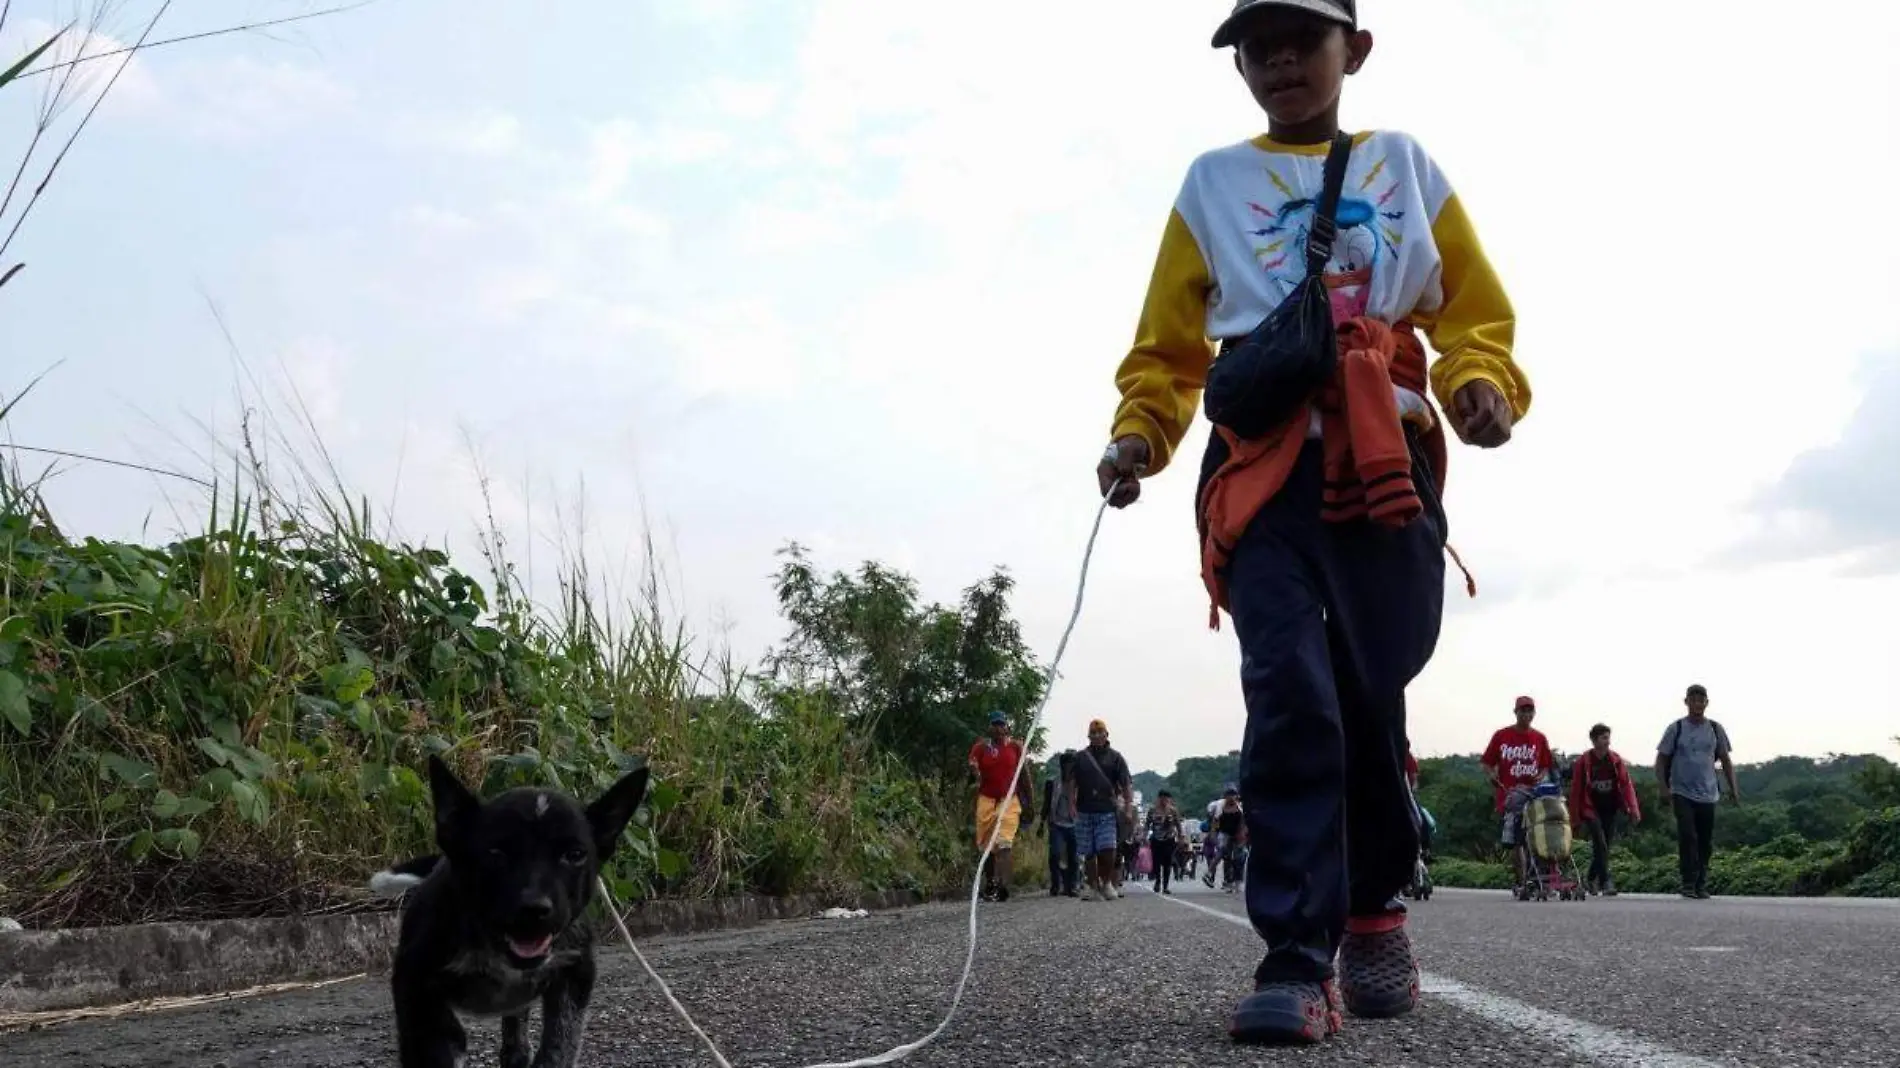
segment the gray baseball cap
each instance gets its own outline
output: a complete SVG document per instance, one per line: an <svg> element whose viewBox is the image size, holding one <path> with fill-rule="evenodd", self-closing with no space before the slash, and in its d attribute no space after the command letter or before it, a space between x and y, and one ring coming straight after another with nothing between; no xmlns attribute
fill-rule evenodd
<svg viewBox="0 0 1900 1068"><path fill-rule="evenodd" d="M1356 28L1356 0L1238 0L1232 12L1222 23L1213 37L1212 47L1225 49L1238 43L1237 27L1245 17L1268 7L1278 7L1302 10Z"/></svg>

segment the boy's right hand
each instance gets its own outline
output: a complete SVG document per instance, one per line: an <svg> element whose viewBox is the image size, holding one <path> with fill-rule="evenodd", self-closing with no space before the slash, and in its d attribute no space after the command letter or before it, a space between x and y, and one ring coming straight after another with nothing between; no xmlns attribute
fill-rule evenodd
<svg viewBox="0 0 1900 1068"><path fill-rule="evenodd" d="M1110 445L1097 467L1099 492L1107 496L1113 486L1115 492L1109 496L1109 504L1119 510L1139 499L1141 489L1139 479L1145 472L1150 459L1150 449L1145 439L1138 435L1125 435Z"/></svg>
<svg viewBox="0 0 1900 1068"><path fill-rule="evenodd" d="M1507 443L1512 436L1513 413L1503 393L1493 384L1479 380L1466 383L1453 397L1454 430L1463 441L1484 448L1497 448Z"/></svg>

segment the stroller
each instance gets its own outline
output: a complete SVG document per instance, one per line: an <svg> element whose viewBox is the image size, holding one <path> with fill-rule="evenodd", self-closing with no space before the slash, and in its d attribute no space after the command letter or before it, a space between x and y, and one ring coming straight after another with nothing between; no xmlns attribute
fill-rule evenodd
<svg viewBox="0 0 1900 1068"><path fill-rule="evenodd" d="M1406 896L1415 901L1431 901L1431 842L1438 832L1438 823L1428 808L1419 805L1419 854L1416 861L1412 861L1412 886L1406 887Z"/></svg>
<svg viewBox="0 0 1900 1068"><path fill-rule="evenodd" d="M1559 785L1547 781L1534 787L1518 818L1515 848L1527 877L1513 892L1518 901L1548 901L1554 896L1561 901L1582 901L1587 899L1587 893L1572 852L1572 837L1569 813Z"/></svg>
<svg viewBox="0 0 1900 1068"><path fill-rule="evenodd" d="M1415 794L1414 803L1418 816L1420 849L1415 861L1411 882L1404 892L1404 896L1417 901L1427 900L1431 897L1433 888L1429 867L1432 860L1432 844L1437 828L1436 821L1428 809L1418 802Z"/></svg>

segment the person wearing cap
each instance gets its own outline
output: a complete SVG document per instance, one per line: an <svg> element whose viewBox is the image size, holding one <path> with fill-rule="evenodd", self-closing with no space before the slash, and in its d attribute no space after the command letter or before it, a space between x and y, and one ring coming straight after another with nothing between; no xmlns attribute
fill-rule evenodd
<svg viewBox="0 0 1900 1068"><path fill-rule="evenodd" d="M988 736L973 743L967 762L979 786L976 801L976 844L980 855L995 834L995 846L985 867L983 897L1007 902L1013 874L1013 844L1021 817L1034 819L1033 788L1022 744L1010 737L1009 718L999 710L990 714Z"/></svg>
<svg viewBox="0 0 1900 1068"><path fill-rule="evenodd" d="M1416 1006L1420 980L1400 895L1413 876L1419 837L1404 778L1405 690L1434 652L1442 620L1447 527L1441 502L1447 422L1463 441L1486 448L1504 445L1530 405L1530 387L1513 360L1514 313L1461 202L1438 163L1408 134L1376 129L1351 135L1330 256L1318 264L1343 349L1334 388L1248 399L1291 415L1264 436L1242 440L1225 424L1209 435L1197 505L1204 581L1216 607L1231 616L1242 654L1241 681L1247 711L1240 783L1251 850L1245 889L1248 917L1267 949L1227 1026L1231 1038L1246 1043L1311 1043L1338 1033L1338 1003L1357 1017L1399 1016ZM1163 229L1133 341L1114 374L1121 399L1095 477L1110 506L1125 508L1174 460L1218 360L1259 345L1241 347L1308 275L1308 247L1321 252L1329 227L1314 222L1339 126L1342 85L1367 64L1374 45L1351 0L1240 0L1213 36L1268 119L1266 134L1203 153L1189 165ZM1357 497L1328 484L1331 476L1376 462L1384 469L1347 483ZM1347 460L1360 436L1396 449ZM1428 369L1420 330L1441 355ZM1352 401L1350 429L1335 394Z"/></svg>
<svg viewBox="0 0 1900 1068"><path fill-rule="evenodd" d="M1728 788L1728 802L1737 805L1740 801L1728 736L1720 723L1707 717L1708 695L1702 684L1688 686L1684 701L1688 713L1666 728L1657 750L1656 775L1665 798L1672 805L1677 827L1681 897L1692 899L1712 898L1708 883L1716 805L1721 799L1721 784L1716 775L1718 765Z"/></svg>
<svg viewBox="0 0 1900 1068"><path fill-rule="evenodd" d="M1082 856L1087 886L1079 896L1082 901L1109 900L1125 897L1117 885L1119 831L1118 816L1123 806L1133 804L1132 777L1124 757L1109 745L1108 728L1102 719L1094 719L1088 726L1089 745L1078 751L1065 785L1071 807L1075 812L1078 849Z"/></svg>
<svg viewBox="0 0 1900 1068"><path fill-rule="evenodd" d="M1621 812L1633 827L1641 824L1641 807L1625 760L1611 748L1611 728L1599 723L1590 729L1591 746L1573 764L1570 789L1570 814L1573 824L1588 828L1592 844L1592 862L1586 881L1590 890L1605 896L1616 896L1617 892L1609 868L1609 856L1615 835L1616 816Z"/></svg>
<svg viewBox="0 0 1900 1068"><path fill-rule="evenodd" d="M1495 731L1481 757L1481 765L1494 788L1496 810L1502 817L1501 841L1512 853L1517 885L1522 885L1528 877L1521 854L1516 848L1521 814L1535 787L1549 777L1555 766L1555 758L1545 735L1531 726L1536 714L1535 702L1530 696L1519 696L1514 704L1515 724Z"/></svg>

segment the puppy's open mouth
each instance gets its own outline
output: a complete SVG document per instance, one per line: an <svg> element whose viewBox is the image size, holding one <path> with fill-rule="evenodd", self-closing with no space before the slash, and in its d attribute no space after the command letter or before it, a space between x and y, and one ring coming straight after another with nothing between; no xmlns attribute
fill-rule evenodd
<svg viewBox="0 0 1900 1068"><path fill-rule="evenodd" d="M550 933L530 938L511 936L507 939L507 945L511 954L523 961L537 961L547 956L551 949L553 937Z"/></svg>

